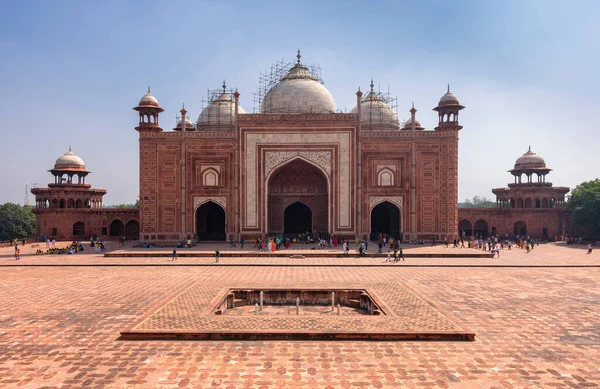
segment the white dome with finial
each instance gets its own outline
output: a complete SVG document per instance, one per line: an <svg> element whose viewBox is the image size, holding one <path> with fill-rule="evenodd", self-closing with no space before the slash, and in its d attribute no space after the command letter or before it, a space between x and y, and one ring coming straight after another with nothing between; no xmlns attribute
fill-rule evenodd
<svg viewBox="0 0 600 389"><path fill-rule="evenodd" d="M235 121L235 102L231 95L231 93L227 92L225 80L222 85L223 91L218 97L213 100L203 109L198 118L198 126L232 126ZM242 114L247 112L240 106L238 106L238 113Z"/></svg>
<svg viewBox="0 0 600 389"><path fill-rule="evenodd" d="M514 166L514 170L519 170L540 169L546 169L545 161L542 157L531 151L530 145L527 152L517 159Z"/></svg>
<svg viewBox="0 0 600 389"><path fill-rule="evenodd" d="M448 88L447 91L441 98L438 105L442 106L445 105L458 105L459 101L455 95L450 92L450 89L448 84Z"/></svg>
<svg viewBox="0 0 600 389"><path fill-rule="evenodd" d="M373 80L371 80L370 87L370 92L365 96L361 102L361 114L360 121L362 125L399 128L399 121L397 113L392 109L382 96L374 91L374 85ZM358 106L355 106L351 111L351 113L358 113Z"/></svg>
<svg viewBox="0 0 600 389"><path fill-rule="evenodd" d="M408 130L412 129L413 123L412 117L410 118L404 122L403 129L407 129ZM415 117L414 125L415 129L420 129L422 128L420 123Z"/></svg>
<svg viewBox="0 0 600 389"><path fill-rule="evenodd" d="M57 159L53 168L57 170L73 168L78 169L85 169L85 165L83 160L72 152L69 146L69 151Z"/></svg>
<svg viewBox="0 0 600 389"><path fill-rule="evenodd" d="M190 120L189 116L186 116L185 122L185 126L186 130L195 130L193 122ZM175 128L175 130L181 131L182 126L181 121L181 119L179 119Z"/></svg>
<svg viewBox="0 0 600 389"><path fill-rule="evenodd" d="M155 107L159 107L159 104L157 100L150 92L150 87L148 87L148 93L143 96L139 102L138 106L142 106L142 107L146 106Z"/></svg>
<svg viewBox="0 0 600 389"><path fill-rule="evenodd" d="M300 63L300 51L298 50L297 61L296 65L274 86L266 93L261 103L261 113L303 113L326 114L336 112L336 105L333 96L305 66Z"/></svg>

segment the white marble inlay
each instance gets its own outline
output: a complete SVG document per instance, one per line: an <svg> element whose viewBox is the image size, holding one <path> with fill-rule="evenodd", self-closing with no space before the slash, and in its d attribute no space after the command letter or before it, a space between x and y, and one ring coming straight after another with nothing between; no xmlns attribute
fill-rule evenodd
<svg viewBox="0 0 600 389"><path fill-rule="evenodd" d="M226 196L197 196L195 197L194 198L194 210L197 210L198 207L207 202L212 201L222 206L225 211L227 208L227 200Z"/></svg>
<svg viewBox="0 0 600 389"><path fill-rule="evenodd" d="M391 203L396 205L401 211L403 208L403 197L401 196L373 196L369 198L370 210L371 210L377 205L385 201L387 201Z"/></svg>
<svg viewBox="0 0 600 389"><path fill-rule="evenodd" d="M246 219L244 228L255 228L259 227L258 215L260 206L258 200L258 195L260 184L257 179L261 176L257 171L258 167L258 145L287 146L291 148L298 148L298 146L316 146L321 145L325 146L334 144L338 146L339 175L338 180L339 196L337 204L339 217L336 224L340 228L346 228L351 227L351 195L352 191L351 184L352 167L350 163L351 159L351 132L334 132L330 129L321 133L311 133L301 132L295 133L287 132L283 133L247 132L245 136L245 166L246 170L244 185L246 190L245 206ZM320 166L326 162L320 157L312 162ZM262 178L266 178L266 174L262 174ZM331 166L328 173L331 174ZM291 155L290 159L295 158Z"/></svg>

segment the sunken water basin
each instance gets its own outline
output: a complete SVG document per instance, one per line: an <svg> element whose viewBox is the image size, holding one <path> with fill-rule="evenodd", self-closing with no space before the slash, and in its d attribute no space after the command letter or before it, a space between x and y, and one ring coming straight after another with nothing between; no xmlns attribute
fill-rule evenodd
<svg viewBox="0 0 600 389"><path fill-rule="evenodd" d="M316 286L312 283L287 285L258 282L243 284L217 280L195 280L183 286L120 333L120 340L331 340L416 340L473 341L476 335L462 326L441 310L444 301L431 302L401 282L330 282L326 285Z"/></svg>
<svg viewBox="0 0 600 389"><path fill-rule="evenodd" d="M384 310L376 303L366 289L328 289L324 290L302 289L230 289L217 304L214 308L214 314L232 316L253 316L260 315L264 316L287 315L310 316L332 315L339 316L374 315L385 315Z"/></svg>

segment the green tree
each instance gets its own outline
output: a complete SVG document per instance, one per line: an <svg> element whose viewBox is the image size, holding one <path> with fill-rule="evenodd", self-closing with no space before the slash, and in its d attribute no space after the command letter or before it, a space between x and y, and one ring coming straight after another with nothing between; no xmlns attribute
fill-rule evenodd
<svg viewBox="0 0 600 389"><path fill-rule="evenodd" d="M479 196L475 196L471 199L465 199L465 201L458 204L458 208L496 208L496 203L484 196L484 197Z"/></svg>
<svg viewBox="0 0 600 389"><path fill-rule="evenodd" d="M130 203L126 204L125 203L114 205L106 206L103 208L124 208L139 209L140 204L139 197L134 204Z"/></svg>
<svg viewBox="0 0 600 389"><path fill-rule="evenodd" d="M36 227L35 217L30 206L21 206L11 202L0 205L0 240L8 240L16 238L24 238L34 236Z"/></svg>
<svg viewBox="0 0 600 389"><path fill-rule="evenodd" d="M572 190L570 197L567 203L566 208L572 215L576 225L589 228L593 237L600 237L600 179L596 179L591 181L583 182Z"/></svg>

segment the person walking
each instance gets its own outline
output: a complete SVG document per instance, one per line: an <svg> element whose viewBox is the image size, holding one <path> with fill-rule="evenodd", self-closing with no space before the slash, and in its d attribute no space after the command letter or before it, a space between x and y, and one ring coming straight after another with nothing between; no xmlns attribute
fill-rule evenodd
<svg viewBox="0 0 600 389"><path fill-rule="evenodd" d="M590 242L587 247L588 249L586 254L591 254L592 252L592 246Z"/></svg>
<svg viewBox="0 0 600 389"><path fill-rule="evenodd" d="M20 260L20 250L16 245L15 248L15 260Z"/></svg>
<svg viewBox="0 0 600 389"><path fill-rule="evenodd" d="M172 261L176 260L176 254L177 256L176 252L176 249L173 249L172 256Z"/></svg>
<svg viewBox="0 0 600 389"><path fill-rule="evenodd" d="M244 247L244 239L242 236L240 239L240 248L243 249Z"/></svg>
<svg viewBox="0 0 600 389"><path fill-rule="evenodd" d="M448 248L448 238L446 235L444 238L444 243L446 248Z"/></svg>
<svg viewBox="0 0 600 389"><path fill-rule="evenodd" d="M220 253L217 249L215 252L215 255L216 263L219 263L220 257Z"/></svg>
<svg viewBox="0 0 600 389"><path fill-rule="evenodd" d="M405 261L405 259L403 255L403 251L401 247L398 248L399 252L399 258L403 260L401 261Z"/></svg>
<svg viewBox="0 0 600 389"><path fill-rule="evenodd" d="M378 254L381 254L382 253L383 243L382 244L381 239L378 243Z"/></svg>

